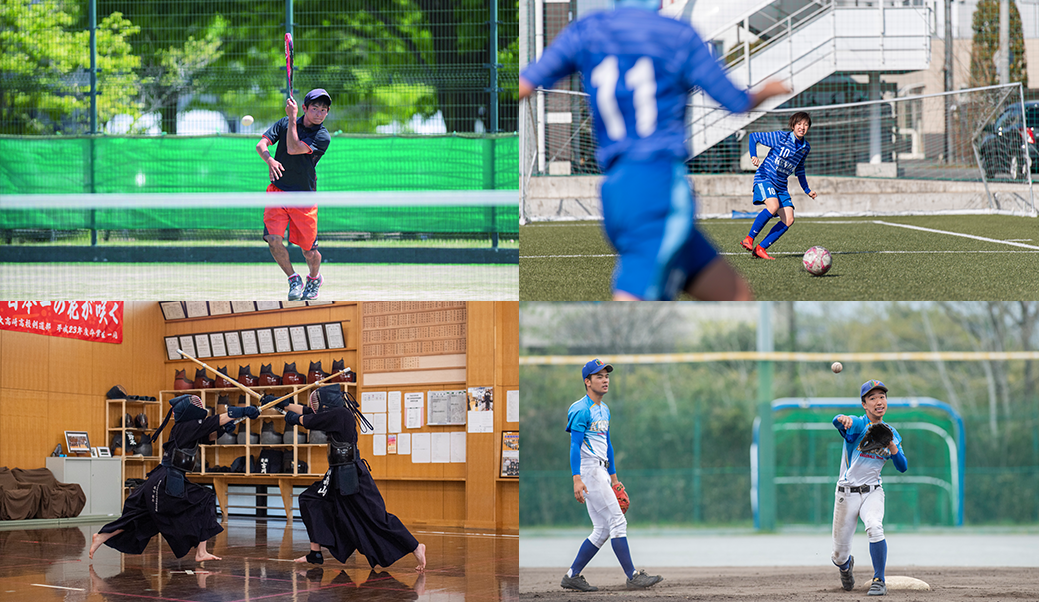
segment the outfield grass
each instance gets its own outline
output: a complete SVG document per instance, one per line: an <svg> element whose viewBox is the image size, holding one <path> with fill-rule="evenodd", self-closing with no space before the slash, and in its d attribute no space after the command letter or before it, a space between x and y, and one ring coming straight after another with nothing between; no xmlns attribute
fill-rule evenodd
<svg viewBox="0 0 1039 602"><path fill-rule="evenodd" d="M1033 300L1039 298L1039 221L1030 217L974 216L920 216L864 218L801 219L768 251L775 261L753 258L738 245L751 226L751 220L701 220L700 226L727 260L748 279L758 300ZM559 301L604 300L611 298L610 281L615 257L597 222L534 224L520 227L520 300ZM813 277L804 270L800 260L804 251L817 244L826 247L833 254L834 266L826 276Z"/></svg>

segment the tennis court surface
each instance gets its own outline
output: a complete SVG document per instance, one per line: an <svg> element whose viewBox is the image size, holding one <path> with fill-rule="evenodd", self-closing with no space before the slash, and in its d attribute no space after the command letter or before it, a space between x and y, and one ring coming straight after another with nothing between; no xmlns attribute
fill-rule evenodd
<svg viewBox="0 0 1039 602"><path fill-rule="evenodd" d="M739 244L751 226L750 219L701 220L698 225L724 256L748 280L758 300L1010 300L1034 297L1039 289L1039 227L1034 218L994 215L887 216L883 217L802 218L768 251L775 261L752 258ZM600 222L537 223L520 227L519 300L559 301L606 300L611 296L609 285L616 255L603 237ZM823 277L810 276L800 263L804 251L813 246L827 247L833 257L833 268Z"/></svg>

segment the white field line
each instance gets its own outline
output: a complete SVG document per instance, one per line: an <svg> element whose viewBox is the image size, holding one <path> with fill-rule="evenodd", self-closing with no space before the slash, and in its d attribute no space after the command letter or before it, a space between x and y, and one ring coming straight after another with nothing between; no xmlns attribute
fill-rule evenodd
<svg viewBox="0 0 1039 602"><path fill-rule="evenodd" d="M933 229L916 226L886 222L877 220L873 223L884 225L909 229L927 232L943 234L994 243L1003 244L1036 250L1039 250L1039 246L1031 245L1027 245L1022 243L977 236L947 231Z"/></svg>
<svg viewBox="0 0 1039 602"><path fill-rule="evenodd" d="M1025 246L1036 251L997 250L977 251L900 251L888 250L884 251L842 252L830 252L834 255L879 254L955 254L961 255L978 254L1030 254L1039 251L1039 247ZM604 258L617 257L617 254L598 254L594 255L521 255L519 259L549 259L572 258ZM801 252L770 252L771 256L801 256ZM724 256L739 256L750 255L746 252L719 252L718 254Z"/></svg>

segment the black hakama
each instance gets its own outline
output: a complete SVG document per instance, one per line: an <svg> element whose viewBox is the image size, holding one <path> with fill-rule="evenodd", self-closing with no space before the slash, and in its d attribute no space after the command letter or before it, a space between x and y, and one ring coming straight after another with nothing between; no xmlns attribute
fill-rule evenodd
<svg viewBox="0 0 1039 602"><path fill-rule="evenodd" d="M397 517L386 511L385 504L366 465L359 457L352 467L357 471L358 492L350 495L342 495L336 486L331 467L323 479L309 486L298 498L300 510L311 541L327 548L338 561L345 562L356 550L365 555L371 567L389 567L403 557L414 552L419 544ZM306 428L325 431L329 437L341 442L357 443L356 425L351 410L347 408L337 408L301 416L301 425ZM351 469L349 465L338 470Z"/></svg>
<svg viewBox="0 0 1039 602"><path fill-rule="evenodd" d="M224 531L217 520L215 495L212 490L184 479L184 494L182 498L169 495L166 490L167 467L160 465L150 472L145 483L137 487L126 499L121 517L99 529L101 534L124 530L104 541L107 545L125 554L141 554L155 534L161 534L177 558L184 557L192 548ZM220 414L200 420L175 423L170 432L170 440L164 446L164 458L168 459L177 444L183 449L194 447L196 443L208 443L210 434L219 428Z"/></svg>

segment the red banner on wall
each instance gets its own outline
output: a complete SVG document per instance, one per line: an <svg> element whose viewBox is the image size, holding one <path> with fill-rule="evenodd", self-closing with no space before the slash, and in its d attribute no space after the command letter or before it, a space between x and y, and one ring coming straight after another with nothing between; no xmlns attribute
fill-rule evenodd
<svg viewBox="0 0 1039 602"><path fill-rule="evenodd" d="M0 303L0 330L7 330L100 342L120 344L122 340L123 314L124 302L118 301L10 301Z"/></svg>

